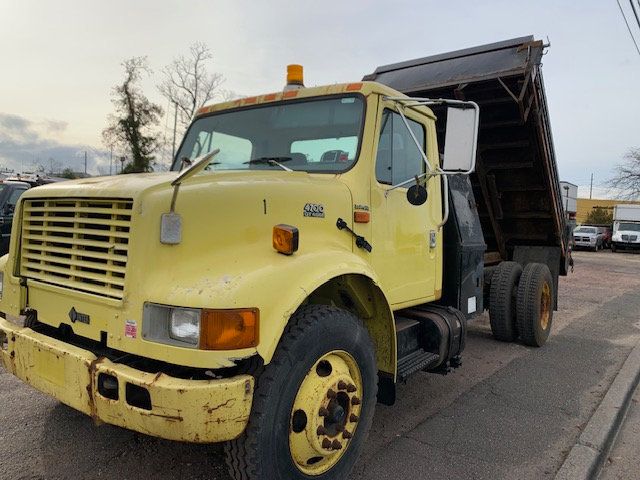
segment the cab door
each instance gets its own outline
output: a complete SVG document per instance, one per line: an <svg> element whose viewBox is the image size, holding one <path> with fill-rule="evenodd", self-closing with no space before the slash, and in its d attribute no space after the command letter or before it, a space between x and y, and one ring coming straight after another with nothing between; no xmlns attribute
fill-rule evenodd
<svg viewBox="0 0 640 480"><path fill-rule="evenodd" d="M425 172L426 168L423 158L399 113L391 102L382 101L378 113L378 139L375 151L375 171L371 184L372 228L372 245L371 262L379 276L382 288L392 305L400 307L435 299L435 291L442 283L436 281L437 259L441 235L437 230L440 208L440 193L439 180L436 176L427 181L428 202L417 206L411 204L407 199L407 189L416 182L393 188L401 183ZM427 139L435 137L433 123L426 115L416 114L407 109L405 113L408 123L423 151L428 151ZM428 150L438 152L436 148ZM432 165L435 160L429 159Z"/></svg>

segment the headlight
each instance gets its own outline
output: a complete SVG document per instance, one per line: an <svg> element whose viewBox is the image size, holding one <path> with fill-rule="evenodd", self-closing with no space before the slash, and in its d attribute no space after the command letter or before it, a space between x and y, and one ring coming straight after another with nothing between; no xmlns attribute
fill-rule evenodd
<svg viewBox="0 0 640 480"><path fill-rule="evenodd" d="M200 310L187 308L166 306L157 304L145 303L143 315L143 338L155 342L191 348L197 348L199 342L200 320Z"/></svg>
<svg viewBox="0 0 640 480"><path fill-rule="evenodd" d="M173 339L196 345L198 344L200 331L200 310L177 308L172 308L170 316L169 335Z"/></svg>
<svg viewBox="0 0 640 480"><path fill-rule="evenodd" d="M596 242L596 238L592 237L590 239L590 243L594 243Z"/></svg>
<svg viewBox="0 0 640 480"><path fill-rule="evenodd" d="M145 303L143 315L143 338L150 341L189 348L198 348L204 350L233 350L254 347L258 345L259 323L259 312L258 308L232 309L198 309L168 306L150 303Z"/></svg>

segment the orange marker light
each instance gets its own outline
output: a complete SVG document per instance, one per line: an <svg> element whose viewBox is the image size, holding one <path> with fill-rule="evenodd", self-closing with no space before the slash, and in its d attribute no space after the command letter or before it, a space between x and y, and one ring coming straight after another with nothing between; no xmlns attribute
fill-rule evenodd
<svg viewBox="0 0 640 480"><path fill-rule="evenodd" d="M258 345L259 337L259 309L255 308L242 309L215 310L203 309L201 313L200 338L200 349L207 350L231 350L254 347Z"/></svg>
<svg viewBox="0 0 640 480"><path fill-rule="evenodd" d="M297 251L299 243L299 233L297 228L286 224L280 224L273 227L272 243L274 249L280 253L287 255L290 255Z"/></svg>
<svg viewBox="0 0 640 480"><path fill-rule="evenodd" d="M370 212L364 211L354 211L354 222L357 223L369 223L370 219Z"/></svg>

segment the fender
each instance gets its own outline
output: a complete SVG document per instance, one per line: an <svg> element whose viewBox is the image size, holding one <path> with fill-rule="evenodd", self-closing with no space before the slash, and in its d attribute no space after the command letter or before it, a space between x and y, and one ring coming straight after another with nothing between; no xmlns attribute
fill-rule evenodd
<svg viewBox="0 0 640 480"><path fill-rule="evenodd" d="M336 246L330 249L286 256L273 251L256 256L255 251L237 252L237 260L224 271L207 269L201 266L219 264L219 259L198 257L197 263L183 262L175 266L171 276L181 279L180 283L166 282L167 272L154 271L144 284L154 286L147 294L149 301L200 308L229 308L256 307L260 309L260 340L257 348L226 352L206 352L216 358L217 363L225 363L234 358L245 358L257 352L266 363L270 362L282 334L290 318L299 307L306 303L330 303L349 310L361 318L368 329L376 346L379 370L395 376L396 354L395 328L391 308L379 285L376 274L365 260L352 252Z"/></svg>

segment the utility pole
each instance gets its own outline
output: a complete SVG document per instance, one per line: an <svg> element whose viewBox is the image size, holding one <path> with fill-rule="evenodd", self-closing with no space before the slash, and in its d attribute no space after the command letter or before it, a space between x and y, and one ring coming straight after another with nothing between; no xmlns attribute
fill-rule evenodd
<svg viewBox="0 0 640 480"><path fill-rule="evenodd" d="M84 171L86 177L87 171L87 152L85 149L84 154Z"/></svg>
<svg viewBox="0 0 640 480"><path fill-rule="evenodd" d="M176 137L177 123L177 109L178 107L176 102L174 102L175 109L174 114L174 124L173 133L172 152L172 156L171 163L172 165L175 158Z"/></svg>
<svg viewBox="0 0 640 480"><path fill-rule="evenodd" d="M590 194L589 199L592 199L592 195L593 181L593 173L591 173L590 190Z"/></svg>
<svg viewBox="0 0 640 480"><path fill-rule="evenodd" d="M109 175L112 175L112 171L113 153L113 145L110 145L110 166Z"/></svg>

